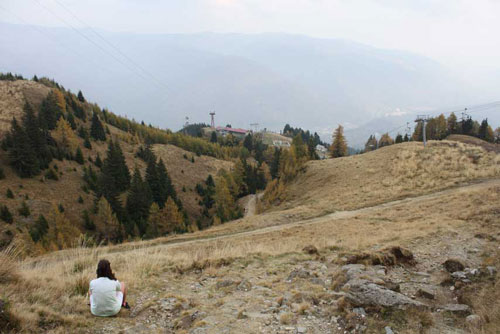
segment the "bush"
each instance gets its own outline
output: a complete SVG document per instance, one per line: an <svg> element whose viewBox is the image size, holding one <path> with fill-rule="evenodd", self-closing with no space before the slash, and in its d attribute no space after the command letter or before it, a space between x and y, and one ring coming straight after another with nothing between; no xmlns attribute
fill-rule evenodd
<svg viewBox="0 0 500 334"><path fill-rule="evenodd" d="M14 197L14 195L11 189L9 187L6 192L6 197L10 199L13 199Z"/></svg>
<svg viewBox="0 0 500 334"><path fill-rule="evenodd" d="M13 217L9 210L7 206L6 207L5 205L0 208L0 219L7 223L12 224L13 222Z"/></svg>
<svg viewBox="0 0 500 334"><path fill-rule="evenodd" d="M83 196L79 196L78 201L78 203L83 204L84 202L83 198L81 197Z"/></svg>
<svg viewBox="0 0 500 334"><path fill-rule="evenodd" d="M45 176L47 179L56 180L56 181L60 179L59 178L57 174L53 169L50 169L46 171Z"/></svg>
<svg viewBox="0 0 500 334"><path fill-rule="evenodd" d="M58 206L58 209L60 213L63 213L65 210L64 206L60 203Z"/></svg>
<svg viewBox="0 0 500 334"><path fill-rule="evenodd" d="M24 201L23 201L21 206L18 210L18 213L22 216L26 217L30 216L31 213L29 208L26 202Z"/></svg>

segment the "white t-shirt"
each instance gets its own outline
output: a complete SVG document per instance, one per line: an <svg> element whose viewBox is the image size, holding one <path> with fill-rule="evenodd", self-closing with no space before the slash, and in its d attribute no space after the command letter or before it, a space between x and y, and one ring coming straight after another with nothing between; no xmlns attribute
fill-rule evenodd
<svg viewBox="0 0 500 334"><path fill-rule="evenodd" d="M91 313L96 316L111 316L115 315L120 311L123 299L123 295L121 291L121 285L119 281L111 280L106 277L101 277L90 282L90 290L91 294L90 298L91 308Z"/></svg>

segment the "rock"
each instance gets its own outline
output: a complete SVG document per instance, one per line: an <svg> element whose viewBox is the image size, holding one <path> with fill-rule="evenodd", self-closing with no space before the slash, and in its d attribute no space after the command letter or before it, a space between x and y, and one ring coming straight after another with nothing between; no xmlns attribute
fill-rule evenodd
<svg viewBox="0 0 500 334"><path fill-rule="evenodd" d="M431 292L427 290L423 289L419 289L417 292L417 295L424 298L430 299L434 299L435 297L434 293Z"/></svg>
<svg viewBox="0 0 500 334"><path fill-rule="evenodd" d="M324 286L325 286L325 282L322 279L314 277L315 278L311 278L310 281L313 284Z"/></svg>
<svg viewBox="0 0 500 334"><path fill-rule="evenodd" d="M318 249L314 246L313 245L309 245L307 246L306 246L301 250L307 254L312 255L316 254L317 256L319 253Z"/></svg>
<svg viewBox="0 0 500 334"><path fill-rule="evenodd" d="M360 307L359 308L355 308L353 309L353 313L354 313L360 316L366 316L366 312L364 308Z"/></svg>
<svg viewBox="0 0 500 334"><path fill-rule="evenodd" d="M468 315L465 320L467 324L471 327L478 328L482 325L482 320L480 316L475 314L471 314L473 315Z"/></svg>
<svg viewBox="0 0 500 334"><path fill-rule="evenodd" d="M470 314L470 308L468 305L462 304L449 304L441 306L441 308L443 311L452 313L457 315L464 316Z"/></svg>
<svg viewBox="0 0 500 334"><path fill-rule="evenodd" d="M228 280L223 280L225 281L220 281L216 283L216 288L219 289L228 287L233 285L236 284L234 281Z"/></svg>
<svg viewBox="0 0 500 334"><path fill-rule="evenodd" d="M391 327L387 326L383 329L385 329L385 333L388 334L394 334L393 329L392 331Z"/></svg>
<svg viewBox="0 0 500 334"><path fill-rule="evenodd" d="M307 328L305 327L297 327L297 333L299 334L303 334L307 332Z"/></svg>
<svg viewBox="0 0 500 334"><path fill-rule="evenodd" d="M452 278L457 279L463 280L467 279L467 276L465 272L463 271L456 271L452 273L451 274Z"/></svg>
<svg viewBox="0 0 500 334"><path fill-rule="evenodd" d="M347 290L345 297L348 301L355 306L372 306L395 307L403 309L408 306L425 307L425 304L414 300L402 294L362 279L354 279L346 283L343 288Z"/></svg>
<svg viewBox="0 0 500 334"><path fill-rule="evenodd" d="M447 259L443 264L443 265L447 271L451 273L459 271L463 271L465 268L465 266L460 260L456 259Z"/></svg>
<svg viewBox="0 0 500 334"><path fill-rule="evenodd" d="M486 269L488 273L491 276L495 276L497 272L497 271L496 267L492 266L487 266Z"/></svg>
<svg viewBox="0 0 500 334"><path fill-rule="evenodd" d="M397 292L400 292L400 284L390 281L386 281L385 284L384 284L387 289Z"/></svg>
<svg viewBox="0 0 500 334"><path fill-rule="evenodd" d="M245 279L239 284L238 285L236 289L240 291L250 291L252 288L252 284L246 279Z"/></svg>
<svg viewBox="0 0 500 334"><path fill-rule="evenodd" d="M345 272L348 279L353 279L360 275L365 269L366 268L365 265L361 264L349 264L341 267L342 271L344 271Z"/></svg>
<svg viewBox="0 0 500 334"><path fill-rule="evenodd" d="M296 269L291 272L286 280L286 281L291 282L293 279L298 278L307 278L311 276L311 275L309 272L302 268L297 268L299 269Z"/></svg>

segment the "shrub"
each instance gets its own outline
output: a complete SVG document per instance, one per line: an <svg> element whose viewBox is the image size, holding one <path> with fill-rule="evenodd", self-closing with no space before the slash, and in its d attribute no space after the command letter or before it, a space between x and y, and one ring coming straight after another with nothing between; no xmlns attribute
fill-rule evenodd
<svg viewBox="0 0 500 334"><path fill-rule="evenodd" d="M7 206L6 207L5 205L0 208L0 219L7 223L11 224L13 223L13 219L12 215L9 210Z"/></svg>
<svg viewBox="0 0 500 334"><path fill-rule="evenodd" d="M65 210L64 206L60 203L58 206L58 209L60 213L63 213Z"/></svg>
<svg viewBox="0 0 500 334"><path fill-rule="evenodd" d="M13 199L14 197L14 195L11 189L9 187L6 192L6 197L10 199Z"/></svg>
<svg viewBox="0 0 500 334"><path fill-rule="evenodd" d="M53 169L50 169L45 172L45 176L47 179L56 180L56 181L60 179L59 178L57 174Z"/></svg>
<svg viewBox="0 0 500 334"><path fill-rule="evenodd" d="M22 216L26 217L30 216L31 213L29 208L26 202L24 201L23 201L20 208L18 209L18 213Z"/></svg>
<svg viewBox="0 0 500 334"><path fill-rule="evenodd" d="M83 198L81 197L83 196L79 196L78 201L78 203L83 204L84 202Z"/></svg>

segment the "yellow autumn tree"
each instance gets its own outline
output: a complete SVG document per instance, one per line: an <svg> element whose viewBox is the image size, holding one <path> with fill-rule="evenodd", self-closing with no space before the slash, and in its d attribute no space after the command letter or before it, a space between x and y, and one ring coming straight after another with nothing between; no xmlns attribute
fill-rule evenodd
<svg viewBox="0 0 500 334"><path fill-rule="evenodd" d="M378 145L379 148L386 146L392 145L394 144L394 140L392 139L388 133L384 133L379 140Z"/></svg>
<svg viewBox="0 0 500 334"><path fill-rule="evenodd" d="M223 222L236 218L238 215L238 208L233 196L231 194L227 185L227 180L223 177L217 177L215 184L215 194L214 198L215 204L214 204L216 216Z"/></svg>
<svg viewBox="0 0 500 334"><path fill-rule="evenodd" d="M78 146L79 145L77 136L72 129L70 125L65 119L61 117L57 123L56 129L52 131L52 136L60 146L62 148L68 153L74 153Z"/></svg>
<svg viewBox="0 0 500 334"><path fill-rule="evenodd" d="M53 91L56 104L60 108L61 112L67 111L66 110L66 102L63 93L58 89L54 89Z"/></svg>
<svg viewBox="0 0 500 334"><path fill-rule="evenodd" d="M173 199L169 196L163 208L159 208L158 204L154 202L151 206L146 235L147 238L152 238L160 236L164 236L171 233L181 233L187 231L182 213Z"/></svg>
<svg viewBox="0 0 500 334"><path fill-rule="evenodd" d="M259 168L261 173L264 175L264 180L265 178L266 183L270 182L272 178L269 166L268 165L266 162L263 162Z"/></svg>
<svg viewBox="0 0 500 334"><path fill-rule="evenodd" d="M97 212L95 216L94 221L96 229L99 234L100 239L115 242L120 240L123 238L124 232L123 227L118 220L107 200L102 196L97 203Z"/></svg>
<svg viewBox="0 0 500 334"><path fill-rule="evenodd" d="M343 133L343 128L340 124L337 129L334 131L333 138L333 142L331 146L330 147L331 154L333 158L348 156L347 143L345 137Z"/></svg>
<svg viewBox="0 0 500 334"><path fill-rule="evenodd" d="M55 204L53 204L50 212L48 218L49 227L46 238L44 242L48 246L47 248L51 250L58 250L66 248L73 246L74 242L78 239L81 233L69 219L59 209Z"/></svg>

